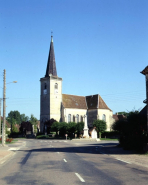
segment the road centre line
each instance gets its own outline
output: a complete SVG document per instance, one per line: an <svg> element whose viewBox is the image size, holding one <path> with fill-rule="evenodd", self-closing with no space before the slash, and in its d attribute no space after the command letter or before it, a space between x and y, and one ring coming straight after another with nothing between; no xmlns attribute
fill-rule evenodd
<svg viewBox="0 0 148 185"><path fill-rule="evenodd" d="M81 182L85 182L85 180L77 173L74 174L79 178Z"/></svg>
<svg viewBox="0 0 148 185"><path fill-rule="evenodd" d="M124 162L130 164L132 163L119 159L117 157L116 160L118 160L122 162Z"/></svg>
<svg viewBox="0 0 148 185"><path fill-rule="evenodd" d="M67 163L66 159L63 159L65 163L66 161Z"/></svg>

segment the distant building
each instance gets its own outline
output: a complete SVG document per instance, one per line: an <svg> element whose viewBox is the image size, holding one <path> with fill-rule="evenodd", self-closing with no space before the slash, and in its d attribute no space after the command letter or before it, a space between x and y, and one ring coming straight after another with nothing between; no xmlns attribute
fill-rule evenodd
<svg viewBox="0 0 148 185"><path fill-rule="evenodd" d="M49 55L47 65L46 72L44 77L40 79L41 84L40 107L40 131L42 132L46 132L47 130L47 122L52 119L56 120L59 122L79 122L83 121L84 123L84 116L87 115L87 119L88 127L91 128L94 120L99 119L106 121L107 125L107 131L110 131L112 123L114 122L112 110L108 107L100 95L98 94L87 96L81 96L65 94L62 94L62 78L58 77L57 74L55 58L53 41L53 37L51 35L51 39Z"/></svg>
<svg viewBox="0 0 148 185"><path fill-rule="evenodd" d="M113 115L113 117L115 121L126 119L126 116L118 114L119 113L117 113Z"/></svg>
<svg viewBox="0 0 148 185"><path fill-rule="evenodd" d="M23 134L24 135L33 134L33 127L31 123L27 121L28 122L23 122L20 124L20 128L19 129L22 135Z"/></svg>

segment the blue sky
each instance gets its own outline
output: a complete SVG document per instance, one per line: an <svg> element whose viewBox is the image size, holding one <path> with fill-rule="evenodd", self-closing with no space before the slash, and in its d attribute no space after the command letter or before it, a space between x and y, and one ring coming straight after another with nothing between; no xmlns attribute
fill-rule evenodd
<svg viewBox="0 0 148 185"><path fill-rule="evenodd" d="M6 115L12 110L18 110L21 114L24 113L28 116L32 114L39 119L40 115L40 78L44 77L46 69L51 37L51 30L53 31L53 35L56 63L58 76L63 78L63 93L68 94L81 95L83 96L95 94L100 94L113 113L121 111L130 111L133 109L140 109L144 107L143 101L146 97L145 76L139 73L148 65L148 13L147 15L148 4L148 0L41 0L0 0L0 87L3 87L3 70L6 69L6 77L7 83L12 81L17 80L18 84L8 84L6 92L7 99L6 102L7 106Z"/></svg>

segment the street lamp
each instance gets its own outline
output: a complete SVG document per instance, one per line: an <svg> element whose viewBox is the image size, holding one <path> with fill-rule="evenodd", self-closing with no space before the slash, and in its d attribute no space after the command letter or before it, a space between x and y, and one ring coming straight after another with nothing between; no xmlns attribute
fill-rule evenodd
<svg viewBox="0 0 148 185"><path fill-rule="evenodd" d="M3 85L3 118L2 133L2 145L4 148L5 144L5 132L6 118L6 71L4 68L4 75L3 82L4 80ZM11 83L17 83L17 81L12 81L14 82L8 82Z"/></svg>

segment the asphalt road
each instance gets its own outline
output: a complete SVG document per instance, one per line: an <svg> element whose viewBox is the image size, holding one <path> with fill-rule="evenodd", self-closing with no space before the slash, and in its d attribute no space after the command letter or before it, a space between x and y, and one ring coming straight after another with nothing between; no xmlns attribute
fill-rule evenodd
<svg viewBox="0 0 148 185"><path fill-rule="evenodd" d="M16 154L11 157L8 161L0 166L0 185L12 184L19 185L32 185L36 184L43 185L74 185L81 184L110 185L148 185L148 169L143 167L128 163L125 161L120 161L116 159L109 155L104 155L102 148L107 142L82 142L59 140L40 140L30 139L26 140L26 146L24 146L14 153ZM113 143L111 141L108 145Z"/></svg>

